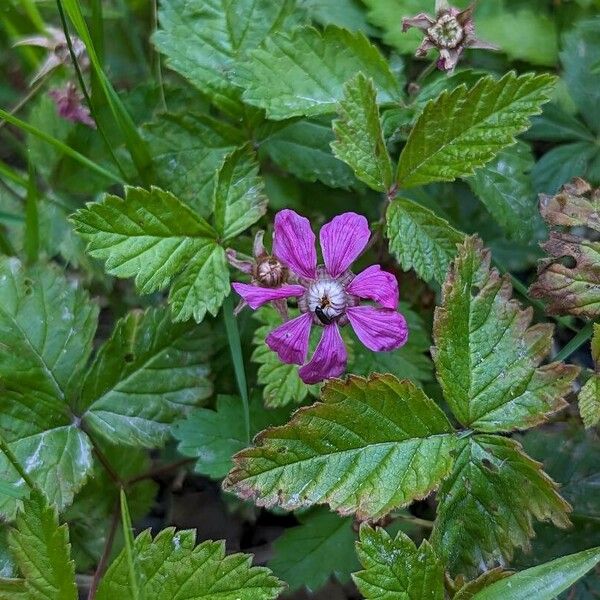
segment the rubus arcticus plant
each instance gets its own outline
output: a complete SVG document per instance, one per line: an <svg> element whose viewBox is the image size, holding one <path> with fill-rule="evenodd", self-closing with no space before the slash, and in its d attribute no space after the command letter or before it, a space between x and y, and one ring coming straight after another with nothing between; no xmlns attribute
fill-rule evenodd
<svg viewBox="0 0 600 600"><path fill-rule="evenodd" d="M175 0L147 2L6 0L1 20L0 168L0 600L267 600L271 599L464 600L591 600L600 594L600 500L597 493L600 409L600 2L596 0L455 0Z"/></svg>

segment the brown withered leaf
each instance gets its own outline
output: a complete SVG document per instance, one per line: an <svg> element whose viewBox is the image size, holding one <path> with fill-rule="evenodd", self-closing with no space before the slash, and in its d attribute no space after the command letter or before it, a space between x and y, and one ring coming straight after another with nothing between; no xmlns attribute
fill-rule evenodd
<svg viewBox="0 0 600 600"><path fill-rule="evenodd" d="M530 288L531 297L542 299L548 302L547 312L551 314L570 314L582 317L593 318L600 316L600 188L594 189L586 182L576 177L555 196L540 195L540 212L547 223L552 227L586 228L585 237L579 235L580 231L568 233L557 229L552 229L548 241L541 245L552 258L541 260L538 269L538 279Z"/></svg>

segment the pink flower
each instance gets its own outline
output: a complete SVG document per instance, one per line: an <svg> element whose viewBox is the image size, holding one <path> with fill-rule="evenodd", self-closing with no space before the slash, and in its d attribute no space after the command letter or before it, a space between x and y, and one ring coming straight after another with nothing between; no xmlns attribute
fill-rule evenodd
<svg viewBox="0 0 600 600"><path fill-rule="evenodd" d="M57 107L58 113L62 118L75 122L79 122L92 128L96 128L96 124L91 116L88 108L83 103L83 98L79 93L74 83L70 82L63 88L52 89L48 93L54 101Z"/></svg>
<svg viewBox="0 0 600 600"><path fill-rule="evenodd" d="M412 27L418 28L426 34L415 55L421 57L425 56L430 49L437 48L440 56L437 62L438 69L445 71L452 71L457 64L459 59L465 48L474 48L496 50L496 47L477 38L474 30L473 11L473 4L462 11L449 5L447 0L437 0L435 18L425 13L420 13L413 18L403 18L403 33Z"/></svg>
<svg viewBox="0 0 600 600"><path fill-rule="evenodd" d="M403 345L409 336L405 318L398 311L398 285L394 276L381 270L380 265L373 265L355 276L349 268L365 248L370 237L367 219L351 211L338 216L321 228L320 240L324 264L317 264L316 239L308 220L291 210L283 210L276 215L274 230L274 253L297 279L298 284L283 286L277 290L277 298L297 298L301 315L280 325L267 336L266 343L284 363L303 365L298 372L306 384L315 384L327 378L340 376L346 368L347 353L339 328L350 324L361 342L372 351L391 351ZM233 284L237 292L254 308L274 299L274 290L240 288L240 284ZM321 338L311 359L307 363L310 332L313 325L323 328ZM361 300L371 300L380 306L361 305Z"/></svg>

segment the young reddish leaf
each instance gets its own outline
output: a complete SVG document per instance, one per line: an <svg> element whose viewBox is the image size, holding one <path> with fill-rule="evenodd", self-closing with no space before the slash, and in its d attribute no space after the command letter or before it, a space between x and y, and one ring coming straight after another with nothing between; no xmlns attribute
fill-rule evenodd
<svg viewBox="0 0 600 600"><path fill-rule="evenodd" d="M512 288L507 278L501 277L495 269L490 268L490 253L477 238L467 238L459 250L459 254L443 288L443 303L435 310L433 355L438 377L446 399L455 415L464 426L484 432L509 431L528 428L544 421L551 414L567 405L563 399L579 371L577 367L560 363L538 366L551 349L553 327L549 324L537 324L530 327L532 309L522 310L517 301L511 299Z"/></svg>
<svg viewBox="0 0 600 600"><path fill-rule="evenodd" d="M345 380L329 380L324 386L320 403L298 410L287 425L263 431L255 440L256 446L242 451L234 457L234 467L224 482L224 488L246 499L252 499L260 506L280 506L288 510L311 505L327 503L341 514L356 513L359 519L377 518L400 506L428 495L448 473L453 463L452 453L456 440L452 426L441 410L418 388L409 381L401 381L390 375L374 375L368 379L352 376Z"/></svg>
<svg viewBox="0 0 600 600"><path fill-rule="evenodd" d="M553 229L548 240L543 247L551 257L540 262L538 270L538 279L530 288L531 296L549 301L548 312L552 314L570 314L593 319L600 316L600 243L591 236L585 238ZM583 179L575 178L572 182L564 186L556 196L541 195L540 208L542 216L550 226L585 227L600 233L600 188L593 190ZM565 257L569 257L575 264L565 264Z"/></svg>

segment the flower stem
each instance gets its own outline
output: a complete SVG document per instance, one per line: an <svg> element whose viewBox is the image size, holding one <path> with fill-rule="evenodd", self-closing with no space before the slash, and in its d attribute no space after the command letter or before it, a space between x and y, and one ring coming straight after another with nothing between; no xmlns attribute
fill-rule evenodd
<svg viewBox="0 0 600 600"><path fill-rule="evenodd" d="M563 361L570 357L575 352L593 336L593 327L594 323L590 321L562 348L555 358L556 361Z"/></svg>
<svg viewBox="0 0 600 600"><path fill-rule="evenodd" d="M249 398L243 360L240 337L236 319L233 312L234 311L232 293L225 300L223 307L223 314L228 341L238 387L243 402L245 430L248 445L250 442Z"/></svg>

